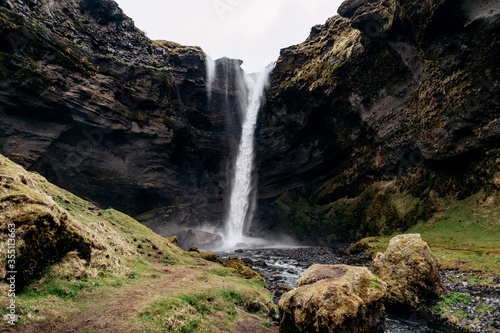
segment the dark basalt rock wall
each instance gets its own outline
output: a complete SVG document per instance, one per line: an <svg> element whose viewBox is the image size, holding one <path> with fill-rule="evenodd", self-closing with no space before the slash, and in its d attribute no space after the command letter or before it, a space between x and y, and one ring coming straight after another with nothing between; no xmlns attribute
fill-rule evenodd
<svg viewBox="0 0 500 333"><path fill-rule="evenodd" d="M152 41L145 36L112 0L27 1L1 0L0 6L0 152L31 170L39 172L55 183L104 207L111 206L133 215L150 212L143 220L156 219L152 226L159 232L167 221L175 225L197 226L204 222L221 223L228 183L227 175L239 137L240 114L237 101L238 88L232 77L241 70L239 61L220 59L217 64L220 80L216 80L211 103L207 103L205 55L199 47L188 47L165 41Z"/></svg>
<svg viewBox="0 0 500 333"><path fill-rule="evenodd" d="M291 232L303 240L319 240L325 243L405 230L420 220L427 220L436 211L439 198L464 198L482 189L487 193L494 187L492 177L499 171L500 123L500 68L497 63L500 56L500 10L494 1L444 0L427 2L407 0L349 1L344 2L339 11L343 16L334 16L323 25L313 27L310 36L304 43L282 50L274 72L265 110L260 114L258 132L259 224L253 228L255 233L262 229Z"/></svg>

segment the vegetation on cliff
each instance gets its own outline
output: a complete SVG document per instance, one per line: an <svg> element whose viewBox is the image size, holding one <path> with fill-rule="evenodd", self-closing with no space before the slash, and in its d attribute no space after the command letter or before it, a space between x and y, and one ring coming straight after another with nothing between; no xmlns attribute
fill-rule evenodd
<svg viewBox="0 0 500 333"><path fill-rule="evenodd" d="M500 164L498 115L500 111L498 78L500 74L496 61L500 55L499 40L499 11L489 3L464 1L436 1L425 3L407 0L382 0L368 2L346 1L339 13L324 24L313 28L308 39L303 43L283 50L274 72L266 106L259 123L258 153L260 222L271 229L289 231L303 241L314 240L322 244L404 232L420 223L438 225L447 214L456 215L460 206L470 204L486 216L494 215L499 202L497 181ZM486 233L499 231L498 222L493 222L480 227ZM457 230L465 231L463 224L458 224Z"/></svg>

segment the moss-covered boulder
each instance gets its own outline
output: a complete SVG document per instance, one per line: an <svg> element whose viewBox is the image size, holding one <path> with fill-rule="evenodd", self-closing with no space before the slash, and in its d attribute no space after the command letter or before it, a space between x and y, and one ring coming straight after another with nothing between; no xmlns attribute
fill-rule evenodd
<svg viewBox="0 0 500 333"><path fill-rule="evenodd" d="M376 242L376 238L370 237L368 238L364 238L357 242L353 244L348 248L347 248L346 252L351 255L362 253L370 250L373 248L371 244L371 243Z"/></svg>
<svg viewBox="0 0 500 333"><path fill-rule="evenodd" d="M230 257L224 262L224 266L227 267L236 269L241 275L247 279L256 278L260 279L263 281L265 280L257 273L250 268L246 266L245 265L243 261L236 257Z"/></svg>
<svg viewBox="0 0 500 333"><path fill-rule="evenodd" d="M221 264L222 265L223 263L220 257L219 256L212 252L200 252L200 256L204 259L208 261L209 261Z"/></svg>
<svg viewBox="0 0 500 333"><path fill-rule="evenodd" d="M297 288L284 294L279 303L279 307L282 318L279 331L284 333L305 332L384 332L385 328L384 311L383 303L386 292L386 284L363 267L357 267L342 265L312 265L300 278L297 283Z"/></svg>
<svg viewBox="0 0 500 333"><path fill-rule="evenodd" d="M421 305L438 298L447 293L439 272L438 260L432 253L427 244L419 234L398 235L390 241L387 251L383 254L378 252L374 258L373 263L375 274L388 284L387 304L391 307L418 309Z"/></svg>

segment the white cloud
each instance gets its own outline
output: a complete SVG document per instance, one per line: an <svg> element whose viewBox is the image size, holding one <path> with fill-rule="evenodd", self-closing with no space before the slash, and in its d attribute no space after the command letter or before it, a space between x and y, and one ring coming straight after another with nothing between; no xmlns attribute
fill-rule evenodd
<svg viewBox="0 0 500 333"><path fill-rule="evenodd" d="M153 39L164 39L187 45L200 45L213 59L225 56L244 60L244 68L251 72L259 70L271 62L277 59L280 49L292 45L299 43L306 39L312 26L324 23L326 19L336 14L337 9L343 0L186 0L182 1L174 0L115 0L129 17L135 21L137 27L147 32L149 37Z"/></svg>

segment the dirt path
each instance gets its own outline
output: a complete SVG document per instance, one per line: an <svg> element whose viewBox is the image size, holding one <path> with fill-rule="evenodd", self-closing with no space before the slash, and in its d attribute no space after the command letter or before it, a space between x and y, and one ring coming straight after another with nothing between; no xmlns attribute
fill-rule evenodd
<svg viewBox="0 0 500 333"><path fill-rule="evenodd" d="M205 271L214 267L209 263L199 259L199 266L194 267L184 266L171 266L165 267L158 263L155 269L158 278L139 283L135 283L109 292L96 292L84 296L88 299L88 305L84 311L74 314L71 319L66 320L58 318L49 322L37 323L22 327L10 327L4 324L0 324L0 332L25 333L39 333L56 332L75 333L84 331L93 332L141 332L142 330L138 327L131 328L127 318L142 311L145 307L156 299L185 292L196 286L197 292L213 288L209 283L200 286L200 278ZM253 332L262 333L270 331L262 327L262 321L255 317L240 311L240 321L236 322L234 332ZM218 329L216 332L225 332Z"/></svg>

